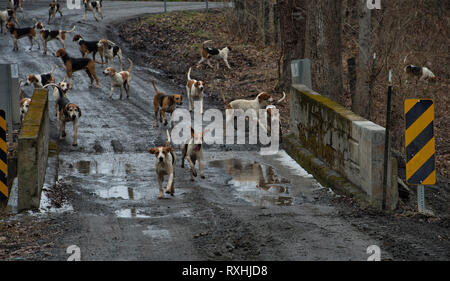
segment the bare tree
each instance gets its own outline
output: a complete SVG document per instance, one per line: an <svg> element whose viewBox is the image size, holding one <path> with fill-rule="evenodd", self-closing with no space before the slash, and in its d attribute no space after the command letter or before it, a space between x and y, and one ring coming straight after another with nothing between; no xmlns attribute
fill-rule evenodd
<svg viewBox="0 0 450 281"><path fill-rule="evenodd" d="M360 0L359 7L359 36L358 40L359 48L358 55L357 78L356 92L354 96L352 96L352 110L363 117L369 119L370 117L370 108L369 108L371 96L370 95L370 67L371 35L371 13L367 6L367 0Z"/></svg>
<svg viewBox="0 0 450 281"><path fill-rule="evenodd" d="M313 89L320 93L344 105L344 94L342 78L342 41L341 37L342 31L342 13L341 8L342 4L342 0L319 0L315 1L309 1L308 6L307 32L306 41L306 57L311 59Z"/></svg>
<svg viewBox="0 0 450 281"><path fill-rule="evenodd" d="M306 13L306 6L307 0L277 0L278 9L280 24L280 36L281 40L280 45L281 51L279 63L279 83L278 88L285 90L289 89L291 82L291 71L290 64L292 60L304 58L305 56Z"/></svg>

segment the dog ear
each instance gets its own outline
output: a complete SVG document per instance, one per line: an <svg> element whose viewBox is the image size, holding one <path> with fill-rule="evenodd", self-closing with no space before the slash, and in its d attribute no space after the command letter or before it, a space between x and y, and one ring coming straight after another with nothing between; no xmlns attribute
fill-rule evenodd
<svg viewBox="0 0 450 281"><path fill-rule="evenodd" d="M167 146L163 149L164 153L168 154L166 153L173 153L174 151L172 147L171 146Z"/></svg>
<svg viewBox="0 0 450 281"><path fill-rule="evenodd" d="M194 137L195 132L193 128L191 127L190 126L191 132L191 136Z"/></svg>
<svg viewBox="0 0 450 281"><path fill-rule="evenodd" d="M146 150L151 154L156 154L157 153L157 149L153 148L150 148Z"/></svg>
<svg viewBox="0 0 450 281"><path fill-rule="evenodd" d="M77 106L77 109L79 113L79 117L83 116L82 115L81 109Z"/></svg>

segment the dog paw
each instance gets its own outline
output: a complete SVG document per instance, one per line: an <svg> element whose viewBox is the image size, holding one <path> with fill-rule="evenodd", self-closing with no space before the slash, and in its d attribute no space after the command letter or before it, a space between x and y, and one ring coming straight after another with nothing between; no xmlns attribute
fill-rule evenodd
<svg viewBox="0 0 450 281"><path fill-rule="evenodd" d="M207 178L203 175L200 177L203 179Z"/></svg>
<svg viewBox="0 0 450 281"><path fill-rule="evenodd" d="M79 145L75 143L74 142L73 146L76 147Z"/></svg>

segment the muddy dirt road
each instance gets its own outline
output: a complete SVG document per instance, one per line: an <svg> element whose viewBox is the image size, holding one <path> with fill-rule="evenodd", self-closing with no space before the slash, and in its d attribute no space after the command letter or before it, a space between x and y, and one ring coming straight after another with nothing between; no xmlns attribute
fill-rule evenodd
<svg viewBox="0 0 450 281"><path fill-rule="evenodd" d="M154 127L152 100L154 93L151 83L154 71L135 61L130 100L118 100L118 92L109 100L109 78L101 75L101 67L97 65L97 73L100 78L100 89L90 88L87 74L80 72L74 74L74 88L68 95L71 101L79 105L82 111L79 127L78 147L72 147L72 130L69 124L66 139L59 142L60 156L51 158L47 175L57 175L59 182L67 186L69 197L62 210L42 212L61 225L62 233L53 243L51 260L66 260L69 255L65 253L68 246L75 245L81 248L81 260L367 260L367 246L382 244L359 231L337 215L337 211L326 199L333 196L282 151L273 156L261 156L257 147L244 146L228 147L212 145L205 146L205 179L189 180L188 170L181 169L178 162L175 183L176 189L175 196L164 200L158 200L158 189L154 167L155 157L146 152L147 148L165 143L165 131ZM69 29L76 24L76 33L82 34L86 40L98 40L113 32L114 23L146 13L161 12L161 3L104 1L104 20L98 23L89 14L86 21L81 21L82 11L64 9L64 20L57 18L52 28L59 27ZM8 36L0 34L0 63L18 63L21 77L31 73L45 73L56 64L61 65L61 60L51 55L45 56L35 48L28 52L28 40L19 41L19 52L12 52L12 42ZM31 17L46 20L48 1L26 1L26 18L24 26L31 25ZM169 9L198 9L200 4L177 3L169 5ZM168 92L180 92L180 87L159 81L159 89ZM66 42L70 54L78 58L79 52L70 35ZM53 99L50 95L52 125L51 134L57 136L53 106ZM59 47L59 42L50 42L49 53L54 53ZM61 68L56 71L57 81L61 81L65 74ZM124 48L125 57L138 55ZM390 259L389 253L383 252L381 258ZM53 183L49 180L46 187L50 188ZM28 95L32 88L24 88ZM211 104L206 99L205 108ZM1 8L6 1L0 1Z"/></svg>

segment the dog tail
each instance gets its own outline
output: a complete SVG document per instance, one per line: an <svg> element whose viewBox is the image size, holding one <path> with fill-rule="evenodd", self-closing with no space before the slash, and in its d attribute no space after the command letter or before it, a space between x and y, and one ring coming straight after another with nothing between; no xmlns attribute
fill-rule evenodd
<svg viewBox="0 0 450 281"><path fill-rule="evenodd" d="M130 61L130 66L128 70L128 71L130 74L133 68L133 64L132 60L128 58L129 63Z"/></svg>
<svg viewBox="0 0 450 281"><path fill-rule="evenodd" d="M152 82L152 83L155 90L155 93L158 94L159 93L155 83L153 79Z"/></svg>
<svg viewBox="0 0 450 281"><path fill-rule="evenodd" d="M168 139L166 145L168 144L169 146L171 142L171 140L170 134L167 128L166 130L166 134Z"/></svg>
<svg viewBox="0 0 450 281"><path fill-rule="evenodd" d="M63 90L58 85L53 83L48 83L50 84L47 84L43 87L46 88L49 86L52 86L58 89L59 98L62 98L63 97L62 92L63 94Z"/></svg>
<svg viewBox="0 0 450 281"><path fill-rule="evenodd" d="M208 41L204 41L202 44L202 48L205 49L205 44L206 44L213 41L214 40L206 40Z"/></svg>
<svg viewBox="0 0 450 281"><path fill-rule="evenodd" d="M107 63L105 62L99 62L95 60L93 61L97 64L103 65Z"/></svg>
<svg viewBox="0 0 450 281"><path fill-rule="evenodd" d="M286 94L283 90L283 97L274 104L279 104L286 98Z"/></svg>
<svg viewBox="0 0 450 281"><path fill-rule="evenodd" d="M66 33L70 33L74 31L75 29L75 24L72 29L70 31L66 31Z"/></svg>
<svg viewBox="0 0 450 281"><path fill-rule="evenodd" d="M221 95L226 109L233 109L229 103L227 102L224 94L222 90L221 92Z"/></svg>
<svg viewBox="0 0 450 281"><path fill-rule="evenodd" d="M58 67L58 65L55 65L51 71L50 74L53 74L54 72Z"/></svg>
<svg viewBox="0 0 450 281"><path fill-rule="evenodd" d="M190 75L192 68L193 67L190 67L187 75L188 80L192 80L190 76Z"/></svg>

